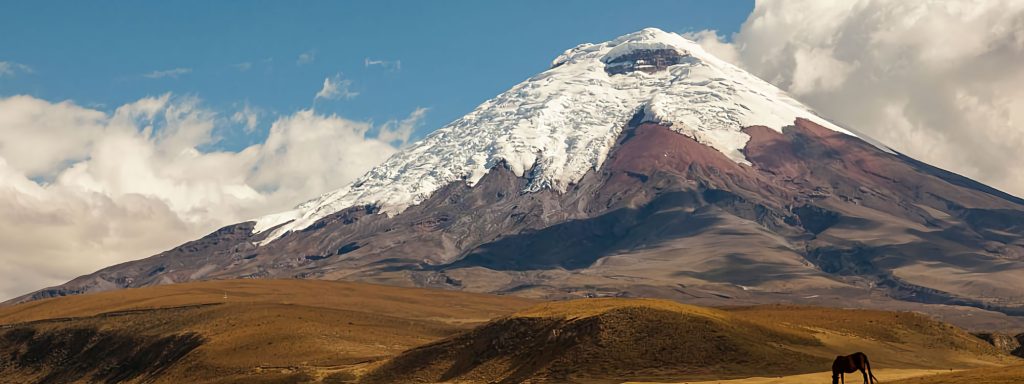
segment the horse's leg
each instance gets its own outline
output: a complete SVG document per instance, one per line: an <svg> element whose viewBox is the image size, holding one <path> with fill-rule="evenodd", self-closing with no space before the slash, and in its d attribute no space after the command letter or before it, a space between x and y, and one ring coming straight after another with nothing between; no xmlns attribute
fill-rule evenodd
<svg viewBox="0 0 1024 384"><path fill-rule="evenodd" d="M845 373L840 372L842 373L840 373L841 383L844 384L845 384Z"/></svg>
<svg viewBox="0 0 1024 384"><path fill-rule="evenodd" d="M869 381L868 376L864 368L862 367L859 369L863 376L863 383L866 384L870 384Z"/></svg>
<svg viewBox="0 0 1024 384"><path fill-rule="evenodd" d="M870 362L868 360L866 356L865 357L865 365L867 369L868 375L870 379L870 383L873 384L877 382L878 382L878 380L873 374L870 366Z"/></svg>

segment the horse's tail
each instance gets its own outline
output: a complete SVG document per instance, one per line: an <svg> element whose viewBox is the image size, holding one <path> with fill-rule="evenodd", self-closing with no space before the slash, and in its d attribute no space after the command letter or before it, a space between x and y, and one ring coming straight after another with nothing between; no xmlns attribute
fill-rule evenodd
<svg viewBox="0 0 1024 384"><path fill-rule="evenodd" d="M868 358L865 354L864 357L865 366L867 370L872 383L876 382L880 382L873 374L871 370L870 363Z"/></svg>

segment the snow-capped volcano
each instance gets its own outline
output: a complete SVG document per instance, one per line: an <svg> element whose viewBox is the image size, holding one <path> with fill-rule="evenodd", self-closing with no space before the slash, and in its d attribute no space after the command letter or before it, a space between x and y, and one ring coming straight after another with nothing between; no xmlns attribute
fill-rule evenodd
<svg viewBox="0 0 1024 384"><path fill-rule="evenodd" d="M591 170L600 169L625 123L641 112L643 121L657 122L721 152L737 163L750 164L741 152L750 137L741 128L760 124L780 132L799 116L846 135L852 133L825 120L771 84L709 54L693 41L652 27L604 43L580 45L555 58L550 69L519 84L397 154L350 185L307 202L290 211L257 218L256 233L274 228L266 243L290 231L303 229L323 218L348 207L370 205L391 216L423 201L444 185L460 180L471 186L502 161L517 175L529 177L529 191L547 188L563 191Z"/></svg>
<svg viewBox="0 0 1024 384"><path fill-rule="evenodd" d="M1024 316L1024 225L1024 200L893 152L826 121L777 88L711 55L690 40L655 29L647 29L603 43L579 45L553 60L551 68L515 86L398 153L351 184L286 212L232 225L158 255L110 267L14 301L195 280L246 278L289 278L351 280L552 298L595 296L655 296L705 304L740 304L774 302L829 303L839 297L857 305L943 312L950 307L931 307L930 303L977 307L976 320L997 312Z"/></svg>

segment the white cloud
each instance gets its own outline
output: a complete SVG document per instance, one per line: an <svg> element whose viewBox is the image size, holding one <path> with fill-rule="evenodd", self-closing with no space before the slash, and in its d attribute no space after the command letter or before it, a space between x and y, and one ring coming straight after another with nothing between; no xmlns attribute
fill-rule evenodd
<svg viewBox="0 0 1024 384"><path fill-rule="evenodd" d="M0 100L0 131L0 156L6 159L7 165L21 171L30 178L54 177L67 163L82 160L89 154L96 139L111 129L106 123L108 117L102 112L82 107L70 102L51 103L28 96L14 96Z"/></svg>
<svg viewBox="0 0 1024 384"><path fill-rule="evenodd" d="M32 73L34 72L32 68L26 65L14 62L4 61L0 61L0 77L10 76L14 76L19 73Z"/></svg>
<svg viewBox="0 0 1024 384"><path fill-rule="evenodd" d="M296 64L301 66L305 64L312 63L315 59L315 51L312 50L301 53L296 60Z"/></svg>
<svg viewBox="0 0 1024 384"><path fill-rule="evenodd" d="M167 78L177 78L182 75L191 73L193 69L189 68L173 68L175 69L163 70L157 70L143 75L143 77L152 79Z"/></svg>
<svg viewBox="0 0 1024 384"><path fill-rule="evenodd" d="M789 90L797 94L804 94L809 92L838 90L845 82L851 72L855 69L856 65L835 59L831 52L823 52L813 49L797 49L794 54L794 74Z"/></svg>
<svg viewBox="0 0 1024 384"><path fill-rule="evenodd" d="M1019 160L1024 143L1024 86L1024 14L1024 2L1008 0L923 2L895 0L863 0L855 1L759 1L731 43L725 43L712 32L704 31L690 35L712 52L789 91L827 117L877 139L912 157L965 175L1020 196L1024 196L1024 169Z"/></svg>
<svg viewBox="0 0 1024 384"><path fill-rule="evenodd" d="M683 36L700 44L703 49L721 59L734 64L740 62L739 53L737 47L730 43L722 41L721 37L717 35L716 31L710 30L703 30L698 32L693 32L683 33Z"/></svg>
<svg viewBox="0 0 1024 384"><path fill-rule="evenodd" d="M8 298L72 278L116 263L149 256L205 234L218 227L290 208L299 202L344 185L398 150L391 142L407 140L408 127L416 126L425 112L419 108L406 119L377 128L370 124L304 110L274 120L265 142L236 151L202 151L217 139L211 134L219 122L229 122L201 105L196 98L163 95L125 104L109 114L67 102L53 103L28 96L0 97L0 245L0 298Z"/></svg>
<svg viewBox="0 0 1024 384"><path fill-rule="evenodd" d="M244 62L233 65L233 67L242 72L249 71L247 70L251 69L253 64L250 62Z"/></svg>
<svg viewBox="0 0 1024 384"><path fill-rule="evenodd" d="M391 120L382 125L376 137L383 142L395 144L399 146L404 146L408 141L415 129L421 126L423 119L428 111L428 108L421 107L416 109L407 117L401 120Z"/></svg>
<svg viewBox="0 0 1024 384"><path fill-rule="evenodd" d="M393 71L401 71L401 60L395 60L391 61L385 60L372 59L368 58L364 58L364 67L368 68L376 66Z"/></svg>
<svg viewBox="0 0 1024 384"><path fill-rule="evenodd" d="M340 98L342 99L349 100L359 95L359 93L351 90L352 81L348 79L344 79L340 73L334 76L325 78L321 90L315 95L314 100L325 99L331 100Z"/></svg>
<svg viewBox="0 0 1024 384"><path fill-rule="evenodd" d="M374 166L380 163L396 151L396 147L378 137L366 137L372 127L371 123L350 121L334 115L327 116L319 115L311 110L303 110L277 120L271 127L269 136L260 149L260 155L255 164L248 180L248 184L270 196L287 196L281 204L293 205L298 200L307 199L337 188L361 175ZM281 211L277 209L268 212Z"/></svg>
<svg viewBox="0 0 1024 384"><path fill-rule="evenodd" d="M246 102L241 109L237 111L232 115L231 120L233 123L243 124L246 132L250 133L254 132L259 122L259 118L263 113L262 109L250 106L248 102Z"/></svg>

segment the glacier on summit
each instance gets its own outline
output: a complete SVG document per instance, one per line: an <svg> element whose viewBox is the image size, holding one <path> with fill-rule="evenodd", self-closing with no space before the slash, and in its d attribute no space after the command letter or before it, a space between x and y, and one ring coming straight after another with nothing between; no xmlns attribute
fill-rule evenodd
<svg viewBox="0 0 1024 384"><path fill-rule="evenodd" d="M825 120L776 87L705 52L696 42L651 27L601 44L581 44L554 59L551 69L529 78L398 153L347 186L304 203L289 211L257 218L254 233L273 230L262 243L270 242L291 230L304 229L323 217L353 206L374 205L384 214L394 215L427 199L431 194L449 183L460 181L473 186L493 167L503 162L517 175L530 177L528 191L550 188L562 191L593 169L600 169L621 130L633 116L642 111L645 121L657 122L719 151L738 163L749 164L741 151L749 138L741 129L759 124L779 131L800 116L843 134L854 134ZM645 51L676 51L663 70L606 70L608 65L623 65L623 57L642 57ZM652 68L650 63L638 61L624 65Z"/></svg>

